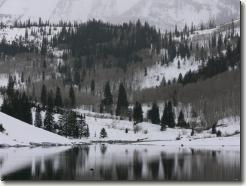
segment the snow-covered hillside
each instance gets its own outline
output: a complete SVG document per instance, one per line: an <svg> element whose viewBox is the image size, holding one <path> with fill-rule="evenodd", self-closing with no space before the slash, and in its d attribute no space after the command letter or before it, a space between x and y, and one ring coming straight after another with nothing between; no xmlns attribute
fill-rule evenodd
<svg viewBox="0 0 246 186"><path fill-rule="evenodd" d="M179 74L182 74L183 77L188 71L197 71L202 62L201 61L197 61L192 57L188 59L182 59L180 57L176 58L175 58L173 62L169 65L161 65L161 62L157 62L156 64L152 66L147 68L147 74L145 77L144 72L140 73L136 73L136 75L133 83L135 83L135 87L136 89L140 88L141 89L155 87L160 86L162 82L162 81L164 77L167 83L168 80L172 81L174 78L178 79ZM179 68L178 63L180 63L180 67Z"/></svg>
<svg viewBox="0 0 246 186"><path fill-rule="evenodd" d="M62 20L71 20L86 21L93 18L116 23L132 21L139 19L143 21L148 21L150 24L163 28L161 29L174 28L175 23L181 27L186 23L190 25L191 23L198 24L202 22L207 22L209 18L215 18L218 23L226 22L232 19L239 18L240 14L240 5L239 1L229 0L216 0L212 1L198 0L190 0L186 1L178 0L174 0L170 1L166 0L129 0L125 1L119 0L51 0L0 0L0 18L2 21L11 23L15 20L26 20L30 18L37 21L39 17L55 22Z"/></svg>
<svg viewBox="0 0 246 186"><path fill-rule="evenodd" d="M16 145L23 146L30 145L30 143L37 144L41 144L45 145L52 144L71 144L71 141L63 137L36 127L30 125L20 121L7 115L0 112L0 122L5 130L3 133L0 133L0 145L3 146L8 145L12 146Z"/></svg>
<svg viewBox="0 0 246 186"><path fill-rule="evenodd" d="M74 139L69 139L30 125L13 118L2 113L0 113L1 122L0 122L5 130L3 133L0 133L0 146L18 146L41 145L64 144L70 145L74 143L82 143L96 141L125 141L134 142L138 141L145 144L145 143L159 145L163 145L180 146L181 144L191 146L198 145L202 146L210 145L211 140L214 145L240 145L240 117L232 117L223 119L218 122L217 130L220 130L222 134L222 138L217 138L215 134L211 134L211 129L200 132L196 132L194 136L191 136L191 129L174 128L174 129L169 128L165 131L160 131L160 125L157 125L146 122L140 123L138 125L134 126L132 122L126 120L110 119L91 117L86 117L86 122L89 126L90 138ZM107 138L101 138L100 135L102 128L106 128Z"/></svg>

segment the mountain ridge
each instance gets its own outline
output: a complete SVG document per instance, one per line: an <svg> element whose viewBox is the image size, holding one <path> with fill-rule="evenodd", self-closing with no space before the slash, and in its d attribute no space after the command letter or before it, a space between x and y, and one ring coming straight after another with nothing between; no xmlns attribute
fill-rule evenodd
<svg viewBox="0 0 246 186"><path fill-rule="evenodd" d="M213 18L216 22L220 24L229 20L239 18L240 14L240 3L233 0L216 0L212 1L196 0L189 0L184 3L183 1L179 0L167 1L169 0L130 0L126 1L118 0L54 0L48 0L0 0L0 21L6 22L10 24L17 20L28 20L26 19L36 20L40 17L44 20L48 20L52 22L57 22L61 20L66 21L76 21L85 22L91 19L98 19L116 24L126 22L135 21L139 18L142 22L146 21L153 25L162 29L162 30L169 29L173 29L176 24L181 28L182 28L186 22L189 26L193 22L196 26L202 22L208 22L209 19Z"/></svg>

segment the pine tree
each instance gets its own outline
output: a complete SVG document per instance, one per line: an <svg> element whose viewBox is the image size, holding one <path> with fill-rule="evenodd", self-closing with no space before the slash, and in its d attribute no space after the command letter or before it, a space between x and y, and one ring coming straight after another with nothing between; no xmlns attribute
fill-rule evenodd
<svg viewBox="0 0 246 186"><path fill-rule="evenodd" d="M179 84L183 84L183 77L181 73L180 73L178 78L178 82Z"/></svg>
<svg viewBox="0 0 246 186"><path fill-rule="evenodd" d="M68 128L68 135L75 138L78 138L79 134L79 129L77 121L76 113L74 111L70 111L68 114L68 124L67 122Z"/></svg>
<svg viewBox="0 0 246 186"><path fill-rule="evenodd" d="M9 76L7 88L7 92L6 92L8 97L11 98L14 94L14 86L15 82L12 76Z"/></svg>
<svg viewBox="0 0 246 186"><path fill-rule="evenodd" d="M152 106L152 108L149 112L149 119L151 120L152 124L160 124L160 123L159 108L157 104L155 103L153 103Z"/></svg>
<svg viewBox="0 0 246 186"><path fill-rule="evenodd" d="M167 108L169 109L167 109L168 113L168 119L167 117L168 121L167 119L168 125L170 128L174 128L175 127L175 123L173 109L171 101L169 101L168 104Z"/></svg>
<svg viewBox="0 0 246 186"><path fill-rule="evenodd" d="M217 47L219 54L221 52L222 46L223 45L222 36L223 35L219 34Z"/></svg>
<svg viewBox="0 0 246 186"><path fill-rule="evenodd" d="M25 34L25 40L29 39L28 38L28 29L26 27Z"/></svg>
<svg viewBox="0 0 246 186"><path fill-rule="evenodd" d="M70 87L69 94L70 102L70 106L73 107L75 106L75 95L74 90L72 84Z"/></svg>
<svg viewBox="0 0 246 186"><path fill-rule="evenodd" d="M26 96L25 92L23 92L20 99L21 99L19 104L20 104L22 112L21 110L21 117L20 119L25 122L29 124L32 124L33 120L32 122L32 119L31 104L29 100L27 94Z"/></svg>
<svg viewBox="0 0 246 186"><path fill-rule="evenodd" d="M148 75L146 66L144 69L144 76L147 76Z"/></svg>
<svg viewBox="0 0 246 186"><path fill-rule="evenodd" d="M42 125L41 111L40 107L38 106L37 106L35 114L35 118L34 125L39 128L41 128L43 124Z"/></svg>
<svg viewBox="0 0 246 186"><path fill-rule="evenodd" d="M54 105L58 107L62 107L63 103L62 104L62 99L61 92L59 87L57 87L56 90L56 94L55 98Z"/></svg>
<svg viewBox="0 0 246 186"><path fill-rule="evenodd" d="M59 134L64 135L62 136L68 137L68 112L65 112L61 114L59 118L59 127L60 129Z"/></svg>
<svg viewBox="0 0 246 186"><path fill-rule="evenodd" d="M118 96L118 100L117 104L116 113L117 116L126 116L127 114L128 108L128 104L126 91L123 84L124 83L120 83Z"/></svg>
<svg viewBox="0 0 246 186"><path fill-rule="evenodd" d="M43 106L44 107L47 103L47 90L45 85L42 86L41 94L41 98L40 99Z"/></svg>
<svg viewBox="0 0 246 186"><path fill-rule="evenodd" d="M143 113L141 104L138 102L136 102L134 107L133 110L133 119L136 124L142 122L143 122Z"/></svg>
<svg viewBox="0 0 246 186"><path fill-rule="evenodd" d="M24 72L22 72L21 75L21 82L24 83L25 81L24 76Z"/></svg>
<svg viewBox="0 0 246 186"><path fill-rule="evenodd" d="M108 81L105 86L104 91L104 98L102 102L105 107L105 111L109 113L112 113L112 107L113 101L113 97L111 93L109 81Z"/></svg>
<svg viewBox="0 0 246 186"><path fill-rule="evenodd" d="M91 93L94 97L95 93L95 83L94 78L91 82Z"/></svg>
<svg viewBox="0 0 246 186"><path fill-rule="evenodd" d="M53 111L54 105L53 91L51 89L48 94L47 103L48 108L52 111Z"/></svg>
<svg viewBox="0 0 246 186"><path fill-rule="evenodd" d="M102 128L102 130L100 132L100 137L102 138L106 138L107 137L107 133L105 129L106 128Z"/></svg>
<svg viewBox="0 0 246 186"><path fill-rule="evenodd" d="M45 38L43 38L41 48L41 55L44 56L47 54L47 39Z"/></svg>
<svg viewBox="0 0 246 186"><path fill-rule="evenodd" d="M166 124L169 128L173 128L175 127L175 123L173 109L171 101L168 101L168 103L166 103L164 108L163 115L161 121L161 130L164 130L166 126Z"/></svg>
<svg viewBox="0 0 246 186"><path fill-rule="evenodd" d="M178 126L184 128L188 127L187 126L187 123L185 122L184 115L182 111L182 109L179 114L178 121Z"/></svg>
<svg viewBox="0 0 246 186"><path fill-rule="evenodd" d="M168 116L168 112L167 110L168 108L167 103L165 103L165 104L162 117L161 120L161 131L167 130L166 129L166 125L168 125L167 121L168 119L167 120Z"/></svg>
<svg viewBox="0 0 246 186"><path fill-rule="evenodd" d="M53 132L55 122L54 121L54 117L52 111L53 110L47 109L45 116L44 123L44 129L48 131Z"/></svg>

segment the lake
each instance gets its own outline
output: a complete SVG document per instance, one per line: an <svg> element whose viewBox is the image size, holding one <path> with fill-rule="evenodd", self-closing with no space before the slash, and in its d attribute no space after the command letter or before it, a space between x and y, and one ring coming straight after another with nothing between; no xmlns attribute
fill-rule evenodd
<svg viewBox="0 0 246 186"><path fill-rule="evenodd" d="M172 181L241 181L240 160L240 147L218 147L211 149L203 147L199 148L187 147L168 147L149 145L123 145L101 144L95 144L93 145L85 145L74 147L56 147L44 148L40 147L34 148L12 148L0 149L0 175L1 179L6 181L17 180L107 180L141 180Z"/></svg>

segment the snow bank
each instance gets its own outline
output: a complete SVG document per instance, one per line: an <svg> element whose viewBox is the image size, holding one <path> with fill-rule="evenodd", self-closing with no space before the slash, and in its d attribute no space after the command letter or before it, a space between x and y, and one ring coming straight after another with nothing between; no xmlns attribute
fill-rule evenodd
<svg viewBox="0 0 246 186"><path fill-rule="evenodd" d="M33 126L16 119L9 116L0 112L0 124L2 124L5 130L5 132L4 133L0 133L0 145L4 145L2 146L8 145L10 146L19 145L21 146L30 145L30 143L41 144L71 144L70 140L66 138L47 131Z"/></svg>

